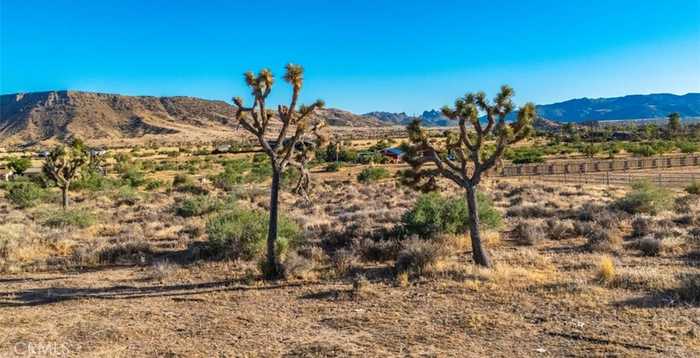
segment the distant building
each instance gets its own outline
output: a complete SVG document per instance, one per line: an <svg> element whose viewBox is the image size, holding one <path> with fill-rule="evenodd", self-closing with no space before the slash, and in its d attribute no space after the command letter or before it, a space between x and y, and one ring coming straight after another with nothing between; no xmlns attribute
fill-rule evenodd
<svg viewBox="0 0 700 358"><path fill-rule="evenodd" d="M400 148L387 148L383 150L382 151L382 155L388 158L391 162L396 163L400 162L405 154Z"/></svg>

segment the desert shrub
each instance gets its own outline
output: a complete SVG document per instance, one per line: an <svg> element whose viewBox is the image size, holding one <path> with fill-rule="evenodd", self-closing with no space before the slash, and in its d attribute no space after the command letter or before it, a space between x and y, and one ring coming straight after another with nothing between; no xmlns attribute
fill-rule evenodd
<svg viewBox="0 0 700 358"><path fill-rule="evenodd" d="M127 239L129 240L118 241L110 244L100 249L97 253L100 262L112 264L123 262L144 262L147 256L151 255L153 251L151 244L147 241L143 239Z"/></svg>
<svg viewBox="0 0 700 358"><path fill-rule="evenodd" d="M328 172L338 172L339 170L342 166L339 162L332 162L327 165L326 164L325 171Z"/></svg>
<svg viewBox="0 0 700 358"><path fill-rule="evenodd" d="M291 251L285 258L282 264L283 272L284 276L288 278L296 278L303 279L307 277L309 273L314 267L314 261L311 260L299 254L295 251Z"/></svg>
<svg viewBox="0 0 700 358"><path fill-rule="evenodd" d="M236 187L238 185L243 183L245 178L244 172L250 169L250 162L247 160L238 159L240 160L229 160L224 163L224 171L211 178L214 184L218 187L224 190L229 191Z"/></svg>
<svg viewBox="0 0 700 358"><path fill-rule="evenodd" d="M30 181L21 181L10 184L8 188L7 197L13 204L20 208L26 208L34 206L43 198L46 196L46 191L38 185Z"/></svg>
<svg viewBox="0 0 700 358"><path fill-rule="evenodd" d="M360 254L364 260L369 261L383 262L389 260L395 260L400 249L400 245L398 241L394 240L377 240L368 239L362 240L362 244L359 247Z"/></svg>
<svg viewBox="0 0 700 358"><path fill-rule="evenodd" d="M504 157L509 160L511 160L515 164L540 163L544 162L544 152L541 150L536 148L523 147L517 148L507 149Z"/></svg>
<svg viewBox="0 0 700 358"><path fill-rule="evenodd" d="M543 204L531 204L527 205L520 205L514 206L508 209L505 215L511 217L530 218L542 218L551 217L553 214L553 210L544 206Z"/></svg>
<svg viewBox="0 0 700 358"><path fill-rule="evenodd" d="M694 181L685 188L685 191L689 194L696 195L700 195L700 182L698 181Z"/></svg>
<svg viewBox="0 0 700 358"><path fill-rule="evenodd" d="M199 186L195 182L195 180L193 176L182 174L177 174L173 180L172 186L173 190L180 192L189 193L197 195L203 195L208 193L207 190Z"/></svg>
<svg viewBox="0 0 700 358"><path fill-rule="evenodd" d="M183 174L176 174L173 179L172 186L175 187L182 185L194 184L194 178L191 176Z"/></svg>
<svg viewBox="0 0 700 358"><path fill-rule="evenodd" d="M663 244L662 240L657 239L651 236L646 236L637 240L633 244L634 248L638 249L644 256L658 256L662 252L663 248Z"/></svg>
<svg viewBox="0 0 700 358"><path fill-rule="evenodd" d="M553 240L558 240L565 239L572 236L575 232L574 226L571 221L566 220L562 220L551 218L546 221L548 237Z"/></svg>
<svg viewBox="0 0 700 358"><path fill-rule="evenodd" d="M700 303L700 274L696 273L686 273L679 275L679 286L674 290L674 294L680 301L688 303L692 303L696 304Z"/></svg>
<svg viewBox="0 0 700 358"><path fill-rule="evenodd" d="M145 182L145 178L144 174L138 167L134 166L128 166L121 172L120 178L124 184L133 187L137 187L143 185Z"/></svg>
<svg viewBox="0 0 700 358"><path fill-rule="evenodd" d="M638 214L642 213L655 215L659 212L670 208L672 201L672 197L669 191L659 187L647 181L640 181L632 183L632 190L623 197L614 202L614 207L632 214Z"/></svg>
<svg viewBox="0 0 700 358"><path fill-rule="evenodd" d="M694 153L699 151L700 149L700 145L697 143L685 141L683 142L677 142L676 145L680 150L683 153Z"/></svg>
<svg viewBox="0 0 700 358"><path fill-rule="evenodd" d="M636 215L632 220L631 224L632 230L631 236L636 237L640 237L652 234L654 230L655 226L653 219L648 216L644 215Z"/></svg>
<svg viewBox="0 0 700 358"><path fill-rule="evenodd" d="M162 187L163 187L164 184L165 183L159 180L148 180L145 185L145 189L151 191L156 190Z"/></svg>
<svg viewBox="0 0 700 358"><path fill-rule="evenodd" d="M7 167L12 170L15 174L19 175L23 175L31 166L31 159L24 157L10 157L7 163Z"/></svg>
<svg viewBox="0 0 700 358"><path fill-rule="evenodd" d="M545 231L542 223L533 221L521 221L516 224L513 230L514 237L516 242L521 245L535 245L546 237Z"/></svg>
<svg viewBox="0 0 700 358"><path fill-rule="evenodd" d="M358 258L355 253L351 250L346 248L342 248L335 251L335 252L331 257L331 261L336 273L341 276L345 275L352 270L353 267L357 264Z"/></svg>
<svg viewBox="0 0 700 358"><path fill-rule="evenodd" d="M403 247L399 253L395 265L395 269L397 273L407 273L419 276L429 272L441 260L447 256L447 252L440 242L423 240L414 237L404 242Z"/></svg>
<svg viewBox="0 0 700 358"><path fill-rule="evenodd" d="M250 260L259 257L264 253L268 229L269 215L264 212L239 208L233 208L210 219L205 226L210 246L222 256L227 257L241 258ZM278 241L276 246L280 257L288 247L296 248L301 242L301 230L297 224L281 214L278 220Z"/></svg>
<svg viewBox="0 0 700 358"><path fill-rule="evenodd" d="M376 181L390 177L390 174L388 170L382 167L370 167L362 170L360 174L356 177L359 182L366 183Z"/></svg>
<svg viewBox="0 0 700 358"><path fill-rule="evenodd" d="M67 227L71 226L81 228L86 228L94 224L97 218L89 211L84 209L72 209L70 210L64 210L52 212L48 215L44 222L45 225L51 227Z"/></svg>
<svg viewBox="0 0 700 358"><path fill-rule="evenodd" d="M636 156L650 157L659 154L655 148L650 145L646 144L638 145L640 144L635 144L627 146L626 150Z"/></svg>
<svg viewBox="0 0 700 358"><path fill-rule="evenodd" d="M411 210L405 213L402 219L403 229L406 235L417 235L423 238L433 238L441 234L462 234L468 232L469 213L465 197L444 197L436 193L428 193L420 196ZM489 198L480 193L477 198L480 223L483 229L494 229L500 227L502 219L500 214L495 208Z"/></svg>
<svg viewBox="0 0 700 358"><path fill-rule="evenodd" d="M175 211L178 216L187 217L199 216L210 213L219 209L222 207L221 201L215 198L205 195L201 195L183 200L175 209Z"/></svg>
<svg viewBox="0 0 700 358"><path fill-rule="evenodd" d="M622 238L616 230L611 230L603 228L598 225L590 225L583 234L587 239L586 248L591 251L598 252L614 252L620 249L622 242Z"/></svg>
<svg viewBox="0 0 700 358"><path fill-rule="evenodd" d="M134 188L130 186L122 186L111 192L111 196L117 205L134 205L139 201L141 197L138 191Z"/></svg>

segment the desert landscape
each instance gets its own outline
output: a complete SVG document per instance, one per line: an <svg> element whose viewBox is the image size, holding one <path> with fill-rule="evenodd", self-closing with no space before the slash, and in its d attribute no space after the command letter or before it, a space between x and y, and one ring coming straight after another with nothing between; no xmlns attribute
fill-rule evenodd
<svg viewBox="0 0 700 358"><path fill-rule="evenodd" d="M700 6L697 2L584 4L504 2L496 6L478 3L298 2L215 3L159 2L80 3L6 0L0 6L0 357L700 357L700 75L699 71Z"/></svg>

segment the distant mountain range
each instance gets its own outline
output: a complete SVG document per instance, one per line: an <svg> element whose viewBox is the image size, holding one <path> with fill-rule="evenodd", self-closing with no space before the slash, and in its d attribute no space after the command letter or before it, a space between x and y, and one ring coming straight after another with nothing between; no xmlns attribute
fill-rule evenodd
<svg viewBox="0 0 700 358"><path fill-rule="evenodd" d="M574 99L556 103L536 106L540 118L558 122L576 122L647 119L662 118L673 112L678 112L683 117L700 117L700 93L689 93L684 95L664 94L633 95L609 98L586 98ZM385 122L394 124L405 125L417 118L421 119L425 126L441 126L454 125L454 122L443 116L439 111L431 110L417 116L410 116L405 113L377 112L372 112L365 114ZM508 119L512 120L516 118L517 113L512 113Z"/></svg>
<svg viewBox="0 0 700 358"><path fill-rule="evenodd" d="M231 124L236 111L229 103L190 97L165 97L137 96L71 91L49 91L51 92L21 93L0 96L0 145L27 145L59 141L72 135L102 143L114 145L148 141L202 141L226 140L246 136L245 132ZM682 117L700 117L700 93L691 93L684 95L662 94L638 95L610 98L584 98L537 106L540 117L534 126L541 128L556 128L559 122L574 122L663 118L673 112L679 112ZM436 110L425 111L419 115L409 115L405 113L373 112L360 115L334 108L319 110L317 116L324 118L329 125L341 127L362 127L403 126L418 118L427 126L447 126L456 124Z"/></svg>
<svg viewBox="0 0 700 358"><path fill-rule="evenodd" d="M580 98L552 104L537 106L538 115L551 120L563 122L574 122L620 120L663 118L674 112L678 112L683 117L700 117L700 93L689 93L684 95L665 94L631 95L621 97L605 98Z"/></svg>

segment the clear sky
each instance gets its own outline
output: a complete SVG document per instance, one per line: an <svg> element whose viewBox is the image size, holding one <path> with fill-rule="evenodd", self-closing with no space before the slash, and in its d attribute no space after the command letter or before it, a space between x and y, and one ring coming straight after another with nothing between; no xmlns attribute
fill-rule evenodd
<svg viewBox="0 0 700 358"><path fill-rule="evenodd" d="M184 95L227 100L236 95L248 95L242 80L243 71L269 67L281 78L285 62L301 63L307 69L303 99L323 98L328 105L361 113L376 110L419 112L451 103L456 97L468 91L484 90L491 95L505 82L516 88L516 102L534 101L543 104L578 97L604 97L643 93L675 93L700 92L700 0L625 0L435 1L392 1L372 0L284 1L72 0L0 0L0 94L65 89L140 95ZM272 101L280 101L288 95L287 87L279 80Z"/></svg>

